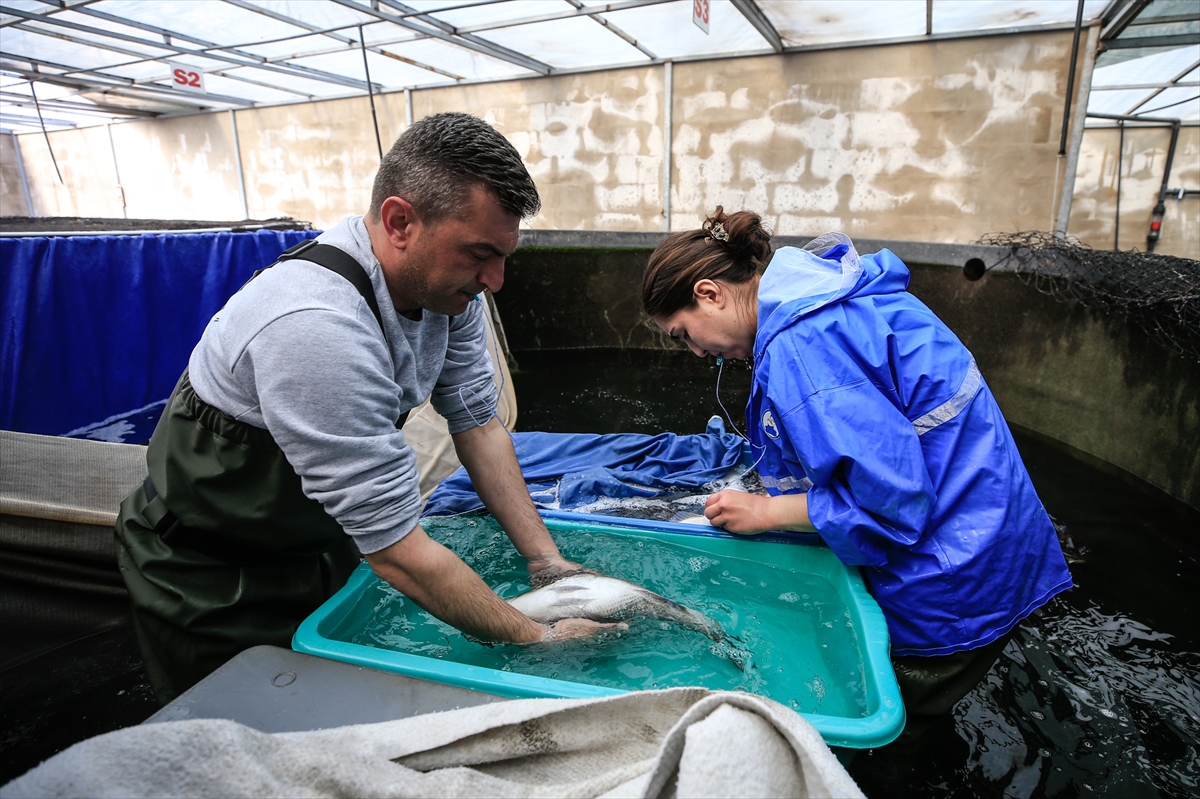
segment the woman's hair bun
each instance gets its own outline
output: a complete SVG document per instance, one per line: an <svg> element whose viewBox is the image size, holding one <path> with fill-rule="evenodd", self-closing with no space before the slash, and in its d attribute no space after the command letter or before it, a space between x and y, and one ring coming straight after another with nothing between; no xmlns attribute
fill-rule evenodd
<svg viewBox="0 0 1200 799"><path fill-rule="evenodd" d="M705 219L702 227L713 241L719 242L729 250L731 255L738 259L748 259L760 264L766 264L770 259L772 251L770 243L771 233L763 224L760 216L754 212L742 211L726 214L722 206L718 206L713 214Z"/></svg>

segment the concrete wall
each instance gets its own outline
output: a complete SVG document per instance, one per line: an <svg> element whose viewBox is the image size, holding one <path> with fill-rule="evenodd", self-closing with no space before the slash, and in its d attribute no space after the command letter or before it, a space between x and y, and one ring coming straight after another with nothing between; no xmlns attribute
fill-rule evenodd
<svg viewBox="0 0 1200 799"><path fill-rule="evenodd" d="M990 272L976 284L963 279L960 270L929 266L914 268L910 290L928 304L971 349L1007 420L1062 442L1147 481L1195 508L1200 509L1200 364L1160 348L1137 327L1120 318L1081 308L1070 308L1026 285L1014 273Z"/></svg>
<svg viewBox="0 0 1200 799"><path fill-rule="evenodd" d="M108 125L59 131L48 134L49 146L41 133L18 135L19 155L23 161L32 201L32 216L123 217L123 207L116 174ZM61 183L55 171L55 159L61 176Z"/></svg>
<svg viewBox="0 0 1200 799"><path fill-rule="evenodd" d="M287 216L311 222L319 229L328 229L345 215L365 212L369 204L371 184L380 159L372 125L369 99L364 97L241 111L236 116L246 179L247 201L251 218ZM376 97L376 109L384 151L403 130L405 115L402 93Z"/></svg>
<svg viewBox="0 0 1200 799"><path fill-rule="evenodd" d="M112 126L112 136L128 218L227 220L243 218L231 119L227 113L184 117L158 121L141 121Z"/></svg>
<svg viewBox="0 0 1200 799"><path fill-rule="evenodd" d="M1134 248L1145 251L1150 218L1161 187L1171 133L1170 128L1137 128L1130 126L1125 129L1123 155L1120 159L1121 135L1116 128L1086 130L1083 140L1068 232L1096 248L1128 250ZM1160 240L1154 251L1200 259L1200 196L1193 195L1180 200L1168 198ZM1168 188L1200 189L1200 127L1187 127L1180 130ZM1117 175L1118 161L1120 165L1120 242L1116 242L1117 226Z"/></svg>
<svg viewBox="0 0 1200 799"><path fill-rule="evenodd" d="M18 136L33 202L33 216L44 216L210 220L239 219L243 217L231 121L228 114L209 114L162 120L148 120L54 132L48 135L63 181L59 183L47 144L41 133Z"/></svg>
<svg viewBox="0 0 1200 799"><path fill-rule="evenodd" d="M31 212L26 192L22 166L16 138L14 134L2 134L0 138L0 216L28 216Z"/></svg>
<svg viewBox="0 0 1200 799"><path fill-rule="evenodd" d="M675 68L676 126L673 228L691 227L714 205L758 210L777 233L804 236L838 229L852 236L964 243L996 230L1049 229L1055 198L1055 165L1071 41L1069 33L947 41L722 62L680 64Z"/></svg>
<svg viewBox="0 0 1200 799"><path fill-rule="evenodd" d="M507 136L521 154L541 192L544 210L529 225L535 228L604 230L661 230L663 221L661 196L663 140L663 67L640 68L503 83L428 90L414 93L413 110L416 118L443 111L463 111L482 117Z"/></svg>

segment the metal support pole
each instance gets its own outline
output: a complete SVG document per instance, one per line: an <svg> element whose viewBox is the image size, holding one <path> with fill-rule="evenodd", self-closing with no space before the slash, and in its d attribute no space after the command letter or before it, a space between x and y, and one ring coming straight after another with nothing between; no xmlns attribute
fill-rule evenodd
<svg viewBox="0 0 1200 799"><path fill-rule="evenodd" d="M1157 203L1152 212L1150 230L1147 237L1147 252L1153 252L1161 234L1161 227L1165 212L1165 200L1169 191L1168 186L1181 123L1180 120L1176 120L1172 126L1172 131L1164 171L1163 179L1158 197Z"/></svg>
<svg viewBox="0 0 1200 799"><path fill-rule="evenodd" d="M112 123L105 125L110 144L110 150L112 157L116 182L116 186L122 207L122 212L123 218L128 218L126 198L119 170L119 165L115 148L115 144L112 133Z"/></svg>
<svg viewBox="0 0 1200 799"><path fill-rule="evenodd" d="M412 90L409 88L404 89L406 117L406 127L410 127L414 122L414 116L412 94Z"/></svg>
<svg viewBox="0 0 1200 799"><path fill-rule="evenodd" d="M232 109L228 111L231 125L236 166L243 212L243 219L249 220L250 216L248 208L248 200L243 167L243 163L240 151L240 140L235 111Z"/></svg>
<svg viewBox="0 0 1200 799"><path fill-rule="evenodd" d="M1121 120L1118 124L1120 133L1117 169L1116 204L1115 218L1114 251L1119 251L1120 219L1120 209L1122 182L1123 155L1125 136L1125 121Z"/></svg>
<svg viewBox="0 0 1200 799"><path fill-rule="evenodd" d="M35 107L44 139L46 144L60 184L64 184L60 170L52 147L41 111L40 104L38 100L34 81L30 79L29 83L31 94Z"/></svg>
<svg viewBox="0 0 1200 799"><path fill-rule="evenodd" d="M1078 56L1079 43L1082 25L1082 21L1084 10L1084 0L1078 0L1076 19L1073 34L1073 40L1069 68L1060 141L1059 156L1063 156L1066 152L1068 132Z"/></svg>
<svg viewBox="0 0 1200 799"><path fill-rule="evenodd" d="M374 99L373 89L370 76L365 43L365 39L362 25L358 25L358 30L361 49L372 117L379 158L382 162L383 154Z"/></svg>
<svg viewBox="0 0 1200 799"><path fill-rule="evenodd" d="M663 232L671 232L671 184L673 129L673 62L668 60L664 64L663 155L662 190L663 224Z"/></svg>
<svg viewBox="0 0 1200 799"><path fill-rule="evenodd" d="M1100 30L1099 24L1093 24L1089 29L1083 69L1078 93L1075 102L1074 115L1061 192L1058 215L1055 227L1055 236L1065 237L1068 226L1079 157L1087 114L1087 110Z"/></svg>

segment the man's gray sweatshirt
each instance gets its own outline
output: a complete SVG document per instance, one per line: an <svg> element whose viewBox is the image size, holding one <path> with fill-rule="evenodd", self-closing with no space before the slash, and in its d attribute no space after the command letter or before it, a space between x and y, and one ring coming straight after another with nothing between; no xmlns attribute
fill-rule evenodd
<svg viewBox="0 0 1200 799"><path fill-rule="evenodd" d="M432 395L433 408L446 419L453 434L490 420L497 396L491 359L487 352L484 302L473 302L455 318L425 310L418 322L396 314L362 217L349 217L318 237L319 242L338 247L356 259L368 272L382 316L383 332L364 299L347 279L319 265L298 259L278 263L242 288L210 321L189 360L190 380L199 398L240 421L268 430L300 477L305 494L314 499L352 536L363 554L374 553L400 540L416 526L421 505L415 456L394 422Z"/></svg>

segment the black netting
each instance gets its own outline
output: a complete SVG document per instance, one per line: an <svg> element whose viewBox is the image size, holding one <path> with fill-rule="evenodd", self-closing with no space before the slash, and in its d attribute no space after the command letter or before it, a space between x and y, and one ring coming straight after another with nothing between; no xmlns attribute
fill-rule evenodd
<svg viewBox="0 0 1200 799"><path fill-rule="evenodd" d="M1200 363L1200 261L1134 250L1126 251L1094 250L1072 237L1058 237L1050 233L1030 232L987 234L977 243L1004 248L1008 252L998 263L1014 269L1025 283L1063 302L1074 303L1124 317L1141 328L1162 347Z"/></svg>

